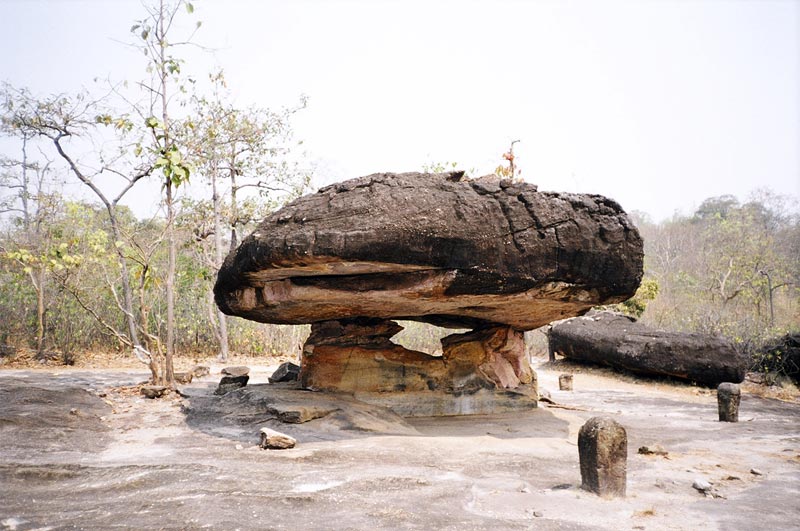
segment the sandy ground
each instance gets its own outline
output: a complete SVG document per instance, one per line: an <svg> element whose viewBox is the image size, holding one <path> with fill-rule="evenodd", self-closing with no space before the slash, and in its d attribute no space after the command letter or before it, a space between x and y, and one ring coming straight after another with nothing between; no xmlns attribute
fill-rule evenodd
<svg viewBox="0 0 800 531"><path fill-rule="evenodd" d="M147 400L122 387L145 380L147 372L131 370L2 370L0 374L0 529L320 529L374 529L709 530L800 529L800 403L744 394L738 424L717 422L715 392L686 386L616 377L607 371L578 369L564 364L538 366L540 384L562 408L545 405L533 411L489 416L405 419L394 436L353 428L320 438L321 420L286 427L300 441L294 450L272 451L258 449L258 418L216 420L202 413L217 382L219 366L212 367L212 375L185 388L190 398ZM611 415L628 430L628 497L606 500L581 490L576 440L581 424L594 415ZM575 369L574 391L557 391L557 374ZM712 483L714 496L705 496L691 487L698 477ZM271 367L253 367L251 384L265 383ZM661 445L668 455L641 455L638 448Z"/></svg>

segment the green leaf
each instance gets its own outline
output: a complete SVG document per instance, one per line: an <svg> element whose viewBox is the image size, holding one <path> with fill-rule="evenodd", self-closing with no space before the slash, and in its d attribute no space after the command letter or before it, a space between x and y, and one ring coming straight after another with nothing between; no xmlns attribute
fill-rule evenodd
<svg viewBox="0 0 800 531"><path fill-rule="evenodd" d="M187 4L185 4L187 12L190 14L194 12L194 7L192 3L188 2L185 3Z"/></svg>

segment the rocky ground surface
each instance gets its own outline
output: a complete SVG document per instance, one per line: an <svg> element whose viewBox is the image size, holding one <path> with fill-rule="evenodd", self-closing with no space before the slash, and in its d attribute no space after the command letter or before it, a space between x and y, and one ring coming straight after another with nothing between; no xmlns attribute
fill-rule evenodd
<svg viewBox="0 0 800 531"><path fill-rule="evenodd" d="M272 414L260 417L255 409L237 411L240 401L212 397L221 367L212 367L212 374L184 387L185 398L143 399L134 386L148 375L134 370L0 370L0 529L373 529L706 530L797 529L800 513L800 401L762 398L744 388L739 423L718 423L715 392L683 385L616 377L606 371L581 369L560 363L538 365L540 387L550 390L554 403L523 413L486 416L407 419L377 416L375 405L364 408L350 402L335 413L301 424L282 424L299 443L291 450L263 450L258 447L261 426L282 427ZM588 417L609 414L628 430L628 497L606 500L581 490L576 434ZM574 369L574 391L558 391L557 376ZM250 385L266 383L272 368L252 367ZM646 445L652 453L638 453Z"/></svg>

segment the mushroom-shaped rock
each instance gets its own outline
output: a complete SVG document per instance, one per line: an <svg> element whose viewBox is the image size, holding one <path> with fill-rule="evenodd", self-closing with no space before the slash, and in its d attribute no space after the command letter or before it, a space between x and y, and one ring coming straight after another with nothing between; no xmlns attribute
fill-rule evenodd
<svg viewBox="0 0 800 531"><path fill-rule="evenodd" d="M462 172L438 174L418 173L376 174L332 185L298 199L270 216L228 256L218 275L215 291L218 306L226 313L268 323L299 324L362 317L417 320L448 327L478 328L503 324L519 330L533 329L557 319L583 314L594 305L618 302L633 296L642 276L642 238L618 203L601 196L539 192L534 185L491 177L465 179Z"/></svg>
<svg viewBox="0 0 800 531"><path fill-rule="evenodd" d="M215 286L216 301L224 312L258 321L281 324L312 323L311 334L304 346L299 381L304 388L355 393L361 399L386 405L405 415L481 413L536 406L536 377L525 354L523 332L562 318L583 314L595 305L622 301L634 294L642 275L642 240L627 216L614 201L595 195L541 193L535 186L491 176L469 181L459 172L439 174L376 174L333 185L297 200L270 216L224 261ZM416 320L453 328L471 328L473 332L450 335L442 340L442 356L431 356L394 344L390 338L402 329L392 319Z"/></svg>

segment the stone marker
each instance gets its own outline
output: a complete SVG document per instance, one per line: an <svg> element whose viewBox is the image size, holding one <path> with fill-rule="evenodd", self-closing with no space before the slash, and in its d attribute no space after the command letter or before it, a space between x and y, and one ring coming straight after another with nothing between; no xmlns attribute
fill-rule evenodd
<svg viewBox="0 0 800 531"><path fill-rule="evenodd" d="M608 417L593 417L586 422L579 431L578 444L582 482L581 488L605 497L626 496L626 486L627 435L625 430L619 423Z"/></svg>
<svg viewBox="0 0 800 531"><path fill-rule="evenodd" d="M260 447L264 449L287 449L292 448L296 445L296 441L293 437L265 427L260 430L261 438L260 443Z"/></svg>
<svg viewBox="0 0 800 531"><path fill-rule="evenodd" d="M297 381L300 373L300 366L297 365L291 362L284 362L278 367L268 379L269 383L277 383L282 382Z"/></svg>
<svg viewBox="0 0 800 531"><path fill-rule="evenodd" d="M725 381L718 386L717 393L719 417L719 421L724 422L738 422L738 411L740 402L741 394L739 385Z"/></svg>
<svg viewBox="0 0 800 531"><path fill-rule="evenodd" d="M573 391L573 375L569 374L560 374L559 377L559 389L562 391Z"/></svg>
<svg viewBox="0 0 800 531"><path fill-rule="evenodd" d="M233 366L224 368L221 371L223 375L217 388L214 394L217 395L223 395L233 390L241 388L246 386L249 380L249 368L245 366Z"/></svg>

